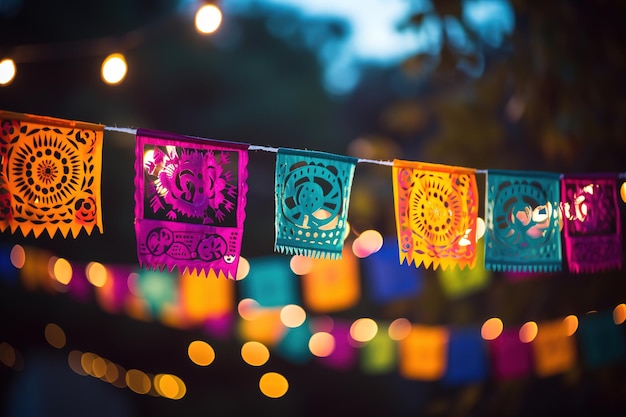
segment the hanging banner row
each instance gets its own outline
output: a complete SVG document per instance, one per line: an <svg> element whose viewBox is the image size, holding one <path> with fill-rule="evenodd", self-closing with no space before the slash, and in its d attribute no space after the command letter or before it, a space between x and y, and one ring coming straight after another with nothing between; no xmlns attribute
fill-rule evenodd
<svg viewBox="0 0 626 417"><path fill-rule="evenodd" d="M135 134L135 226L138 262L147 269L210 272L233 280L236 275L246 215L248 144L206 139L139 128ZM622 268L622 246L618 172L571 175L534 171L486 170L484 266L493 271L528 272L555 272L566 268L575 274ZM100 190L104 125L0 111L0 229L38 236L45 230L52 237L58 232L76 237L83 228L90 235L94 227L103 232ZM393 188L399 262L434 268L473 268L477 258L477 225L479 201L476 169L394 159L392 166L391 184ZM347 218L352 182L358 158L322 152L279 147L276 158L275 179L275 252L329 259L340 259L348 230Z"/></svg>

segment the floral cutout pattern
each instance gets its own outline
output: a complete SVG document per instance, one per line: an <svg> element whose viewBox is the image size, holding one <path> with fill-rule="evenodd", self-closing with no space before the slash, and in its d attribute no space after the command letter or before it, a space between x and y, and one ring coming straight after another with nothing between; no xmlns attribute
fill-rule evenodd
<svg viewBox="0 0 626 417"><path fill-rule="evenodd" d="M559 198L559 175L554 173L489 170L487 180L485 251L485 265L487 269L494 271L527 272L553 272L561 270L561 250Z"/></svg>
<svg viewBox="0 0 626 417"><path fill-rule="evenodd" d="M423 263L425 267L432 266L436 270L440 265L445 271L449 266L458 265L462 269L467 266L473 268L476 258L476 232L478 205L478 196L474 169L398 160L394 160L393 175L394 200L399 248L400 264L406 260L409 265L415 261L416 268Z"/></svg>
<svg viewBox="0 0 626 417"><path fill-rule="evenodd" d="M136 135L135 221L139 263L151 269L168 270L178 267L180 271L201 272L208 274L211 270L217 274L232 279L236 276L244 224L247 187L247 145L205 140L140 129Z"/></svg>
<svg viewBox="0 0 626 417"><path fill-rule="evenodd" d="M621 268L622 246L620 217L617 198L617 178L615 174L584 175L586 176L568 175L564 176L561 183L564 243L568 267L571 272L580 273L589 273L617 268Z"/></svg>
<svg viewBox="0 0 626 417"><path fill-rule="evenodd" d="M65 238L70 232L75 238L83 228L90 234L95 226L102 232L102 216L100 202L100 194L103 126L46 117L0 111L0 231L10 229L13 234L18 227L25 236L32 232L37 238L45 229L51 238L59 231Z"/></svg>
<svg viewBox="0 0 626 417"><path fill-rule="evenodd" d="M341 258L343 243L346 237L350 190L357 159L350 157L318 152L282 148L278 150L275 177L276 192L275 197L275 250L282 253L303 255L311 257L337 259Z"/></svg>

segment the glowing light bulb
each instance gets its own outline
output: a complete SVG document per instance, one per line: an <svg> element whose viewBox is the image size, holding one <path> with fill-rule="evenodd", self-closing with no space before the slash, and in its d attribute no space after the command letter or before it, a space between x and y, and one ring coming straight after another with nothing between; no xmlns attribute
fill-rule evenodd
<svg viewBox="0 0 626 417"><path fill-rule="evenodd" d="M195 26L198 32L205 34L210 34L215 32L219 27L221 23L222 19L222 14L219 8L213 4L209 4L201 7L197 10L195 17Z"/></svg>
<svg viewBox="0 0 626 417"><path fill-rule="evenodd" d="M10 84L13 80L15 76L16 72L16 67L14 61L8 58L0 61L0 85L6 85Z"/></svg>
<svg viewBox="0 0 626 417"><path fill-rule="evenodd" d="M115 53L108 56L103 62L101 70L101 76L104 82L112 85L119 84L125 78L127 71L127 64L125 58L121 53Z"/></svg>

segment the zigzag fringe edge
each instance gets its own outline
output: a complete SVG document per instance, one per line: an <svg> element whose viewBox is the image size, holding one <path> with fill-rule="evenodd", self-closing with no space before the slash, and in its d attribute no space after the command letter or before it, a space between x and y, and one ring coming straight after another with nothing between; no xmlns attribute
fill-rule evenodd
<svg viewBox="0 0 626 417"><path fill-rule="evenodd" d="M486 262L485 265L486 269L497 272L503 272L526 273L542 273L559 272L563 269L561 265L550 264L528 265L516 265L502 264L490 262Z"/></svg>
<svg viewBox="0 0 626 417"><path fill-rule="evenodd" d="M275 250L281 253L289 255L298 255L305 256L311 258L324 259L337 260L342 258L342 252L333 252L321 250L308 249L282 245L275 245Z"/></svg>

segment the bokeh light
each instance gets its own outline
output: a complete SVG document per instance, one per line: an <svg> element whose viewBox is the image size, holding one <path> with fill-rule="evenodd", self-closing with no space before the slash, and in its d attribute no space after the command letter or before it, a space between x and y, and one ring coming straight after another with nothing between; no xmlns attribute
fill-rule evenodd
<svg viewBox="0 0 626 417"><path fill-rule="evenodd" d="M188 355L191 361L196 364L200 366L207 366L211 364L214 360L216 355L214 350L212 346L206 342L199 340L195 340L190 343L188 347Z"/></svg>
<svg viewBox="0 0 626 417"><path fill-rule="evenodd" d="M241 356L244 361L248 364L252 366L261 366L266 363L269 359L270 353L268 348L263 344L259 342L255 341L248 341L242 346L241 351Z"/></svg>
<svg viewBox="0 0 626 417"><path fill-rule="evenodd" d="M533 341L537 335L538 331L538 327L536 323L532 321L524 323L521 327L519 331L519 338L522 343L529 343Z"/></svg>
<svg viewBox="0 0 626 417"><path fill-rule="evenodd" d="M292 328L298 327L304 323L306 319L306 312L301 306L293 304L283 306L280 312L280 318L282 323L286 326Z"/></svg>
<svg viewBox="0 0 626 417"><path fill-rule="evenodd" d="M0 363L10 368L14 366L16 362L16 352L14 348L10 344L5 342L0 342Z"/></svg>
<svg viewBox="0 0 626 417"><path fill-rule="evenodd" d="M620 194L623 202L626 203L626 182L623 182L620 188Z"/></svg>
<svg viewBox="0 0 626 417"><path fill-rule="evenodd" d="M573 315L569 315L562 320L565 324L566 329L566 333L568 336L572 336L577 331L578 327L578 320L577 316Z"/></svg>
<svg viewBox="0 0 626 417"><path fill-rule="evenodd" d="M481 335L484 340L493 340L497 338L502 333L503 329L503 322L498 318L490 318L484 322L481 328Z"/></svg>
<svg viewBox="0 0 626 417"><path fill-rule="evenodd" d="M61 327L54 323L48 323L45 327L44 334L46 341L52 346L58 349L63 348L66 344L66 337L65 333Z"/></svg>
<svg viewBox="0 0 626 417"><path fill-rule="evenodd" d="M203 6L198 9L195 15L195 26L198 32L202 34L210 34L215 32L219 27L221 23L222 19L222 14L220 9L216 6L212 4L208 4Z"/></svg>
<svg viewBox="0 0 626 417"><path fill-rule="evenodd" d="M383 244L383 237L378 231L374 230L365 230L353 241L352 248L353 252L357 257L362 258L369 256L374 253L378 252L381 248Z"/></svg>
<svg viewBox="0 0 626 417"><path fill-rule="evenodd" d="M184 397L186 393L186 386L183 380L176 375L168 374L158 374L154 376L153 385L158 394L163 397L174 400L178 400Z"/></svg>
<svg viewBox="0 0 626 417"><path fill-rule="evenodd" d="M399 341L404 339L410 334L412 326L411 322L405 318L397 318L391 322L388 328L388 332L389 336L392 340Z"/></svg>
<svg viewBox="0 0 626 417"><path fill-rule="evenodd" d="M107 271L105 267L101 263L95 262L89 262L86 267L86 275L89 282L96 287L102 287L106 284L107 278Z"/></svg>
<svg viewBox="0 0 626 417"><path fill-rule="evenodd" d="M72 266L66 259L62 258L56 258L52 269L53 277L60 283L65 285L69 284L72 278L73 274Z"/></svg>
<svg viewBox="0 0 626 417"><path fill-rule="evenodd" d="M238 281L245 279L249 273L250 269L250 265L248 260L241 256L239 258L237 270L235 279Z"/></svg>
<svg viewBox="0 0 626 417"><path fill-rule="evenodd" d="M71 350L68 355L68 364L71 370L77 374L82 376L86 376L87 374L83 368L82 364L82 360L83 352L76 350Z"/></svg>
<svg viewBox="0 0 626 417"><path fill-rule="evenodd" d="M626 321L626 304L623 304L623 303L616 306L613 311L613 318L614 322L616 325L620 325Z"/></svg>
<svg viewBox="0 0 626 417"><path fill-rule="evenodd" d="M15 268L20 269L25 265L26 254L24 249L21 245L17 244L12 247L10 254L10 259L12 264Z"/></svg>
<svg viewBox="0 0 626 417"><path fill-rule="evenodd" d="M253 320L258 317L260 307L259 303L255 300L250 298L246 298L239 301L237 309L239 314L242 319L247 320Z"/></svg>
<svg viewBox="0 0 626 417"><path fill-rule="evenodd" d="M301 255L293 255L290 261L290 267L294 274L299 275L304 275L308 274L311 270L313 266L313 259L309 257Z"/></svg>
<svg viewBox="0 0 626 417"><path fill-rule="evenodd" d="M278 373L274 372L268 372L263 375L260 379L259 383L259 387L262 393L268 397L273 398L279 398L285 395L288 390L289 386L287 379L282 375Z"/></svg>
<svg viewBox="0 0 626 417"><path fill-rule="evenodd" d="M317 332L312 335L309 340L309 349L312 354L318 357L325 357L330 355L334 351L335 347L335 340L333 335L327 332Z"/></svg>
<svg viewBox="0 0 626 417"><path fill-rule="evenodd" d="M125 77L127 73L127 65L125 57L119 53L113 53L105 58L102 65L101 70L101 76L104 82L110 85L115 85L120 83Z"/></svg>
<svg viewBox="0 0 626 417"><path fill-rule="evenodd" d="M131 369L126 372L126 383L129 388L134 392L140 394L147 394L150 390L152 386L150 378L143 372L139 370L135 369Z"/></svg>
<svg viewBox="0 0 626 417"><path fill-rule="evenodd" d="M368 342L373 339L378 331L378 325L373 319L369 318L359 318L353 322L350 328L350 335L355 341L360 342Z"/></svg>
<svg viewBox="0 0 626 417"><path fill-rule="evenodd" d="M16 68L15 64L13 60L9 58L4 58L0 63L0 85L4 86L8 85L12 82L15 77L16 72Z"/></svg>
<svg viewBox="0 0 626 417"><path fill-rule="evenodd" d="M476 239L477 241L481 239L484 235L486 230L486 226L485 222L482 218L478 217L477 219L476 228Z"/></svg>

